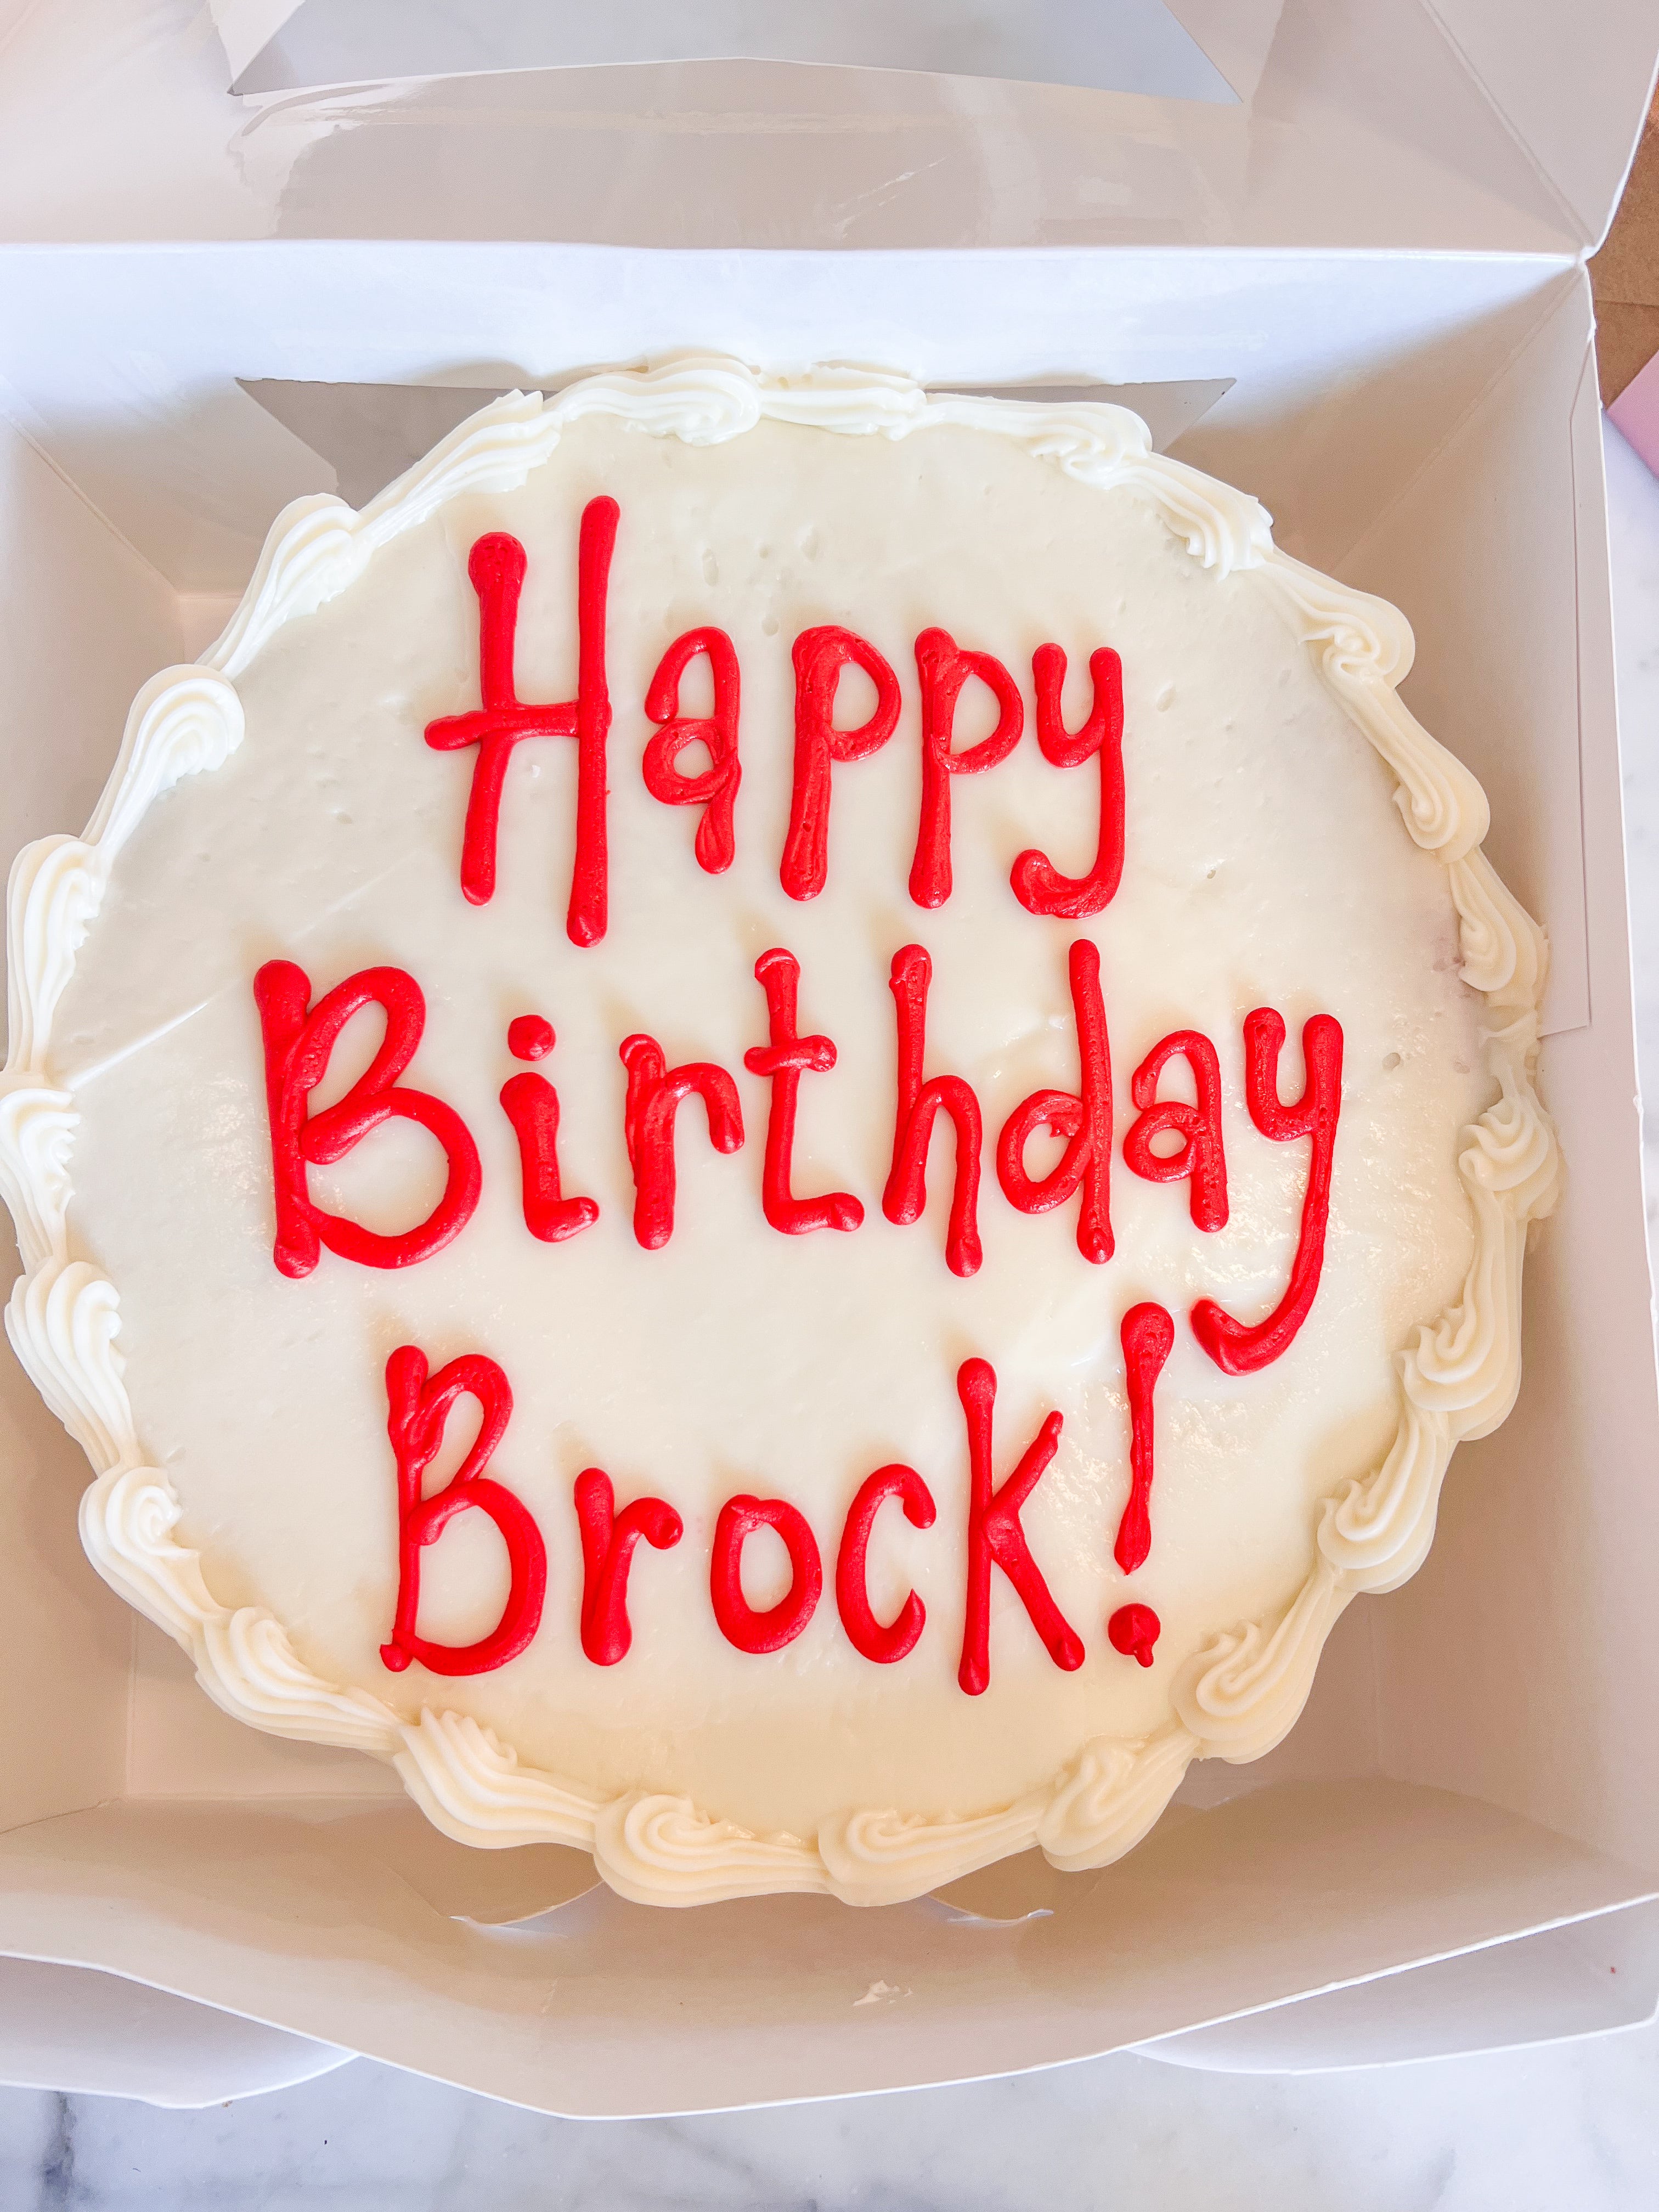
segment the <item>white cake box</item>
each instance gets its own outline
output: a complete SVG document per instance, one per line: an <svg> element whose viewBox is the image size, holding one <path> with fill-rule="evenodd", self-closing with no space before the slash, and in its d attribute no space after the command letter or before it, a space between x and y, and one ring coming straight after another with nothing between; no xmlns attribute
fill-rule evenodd
<svg viewBox="0 0 1659 2212"><path fill-rule="evenodd" d="M469 47L437 7L218 0L221 37L194 0L42 0L0 9L0 843L82 826L141 680L210 637L283 502L334 483L360 498L486 392L695 346L779 368L829 357L893 365L938 384L1135 386L1161 437L1267 501L1291 550L1406 608L1419 642L1408 703L1488 784L1493 860L1554 939L1544 1082L1568 1158L1567 1196L1530 1261L1526 1383L1510 1423L1456 1457L1431 1561L1403 1592L1350 1609L1293 1735L1257 1766L1198 1768L1150 1842L1096 1878L1014 1862L921 1903L863 1912L805 1898L653 1912L593 1888L587 1861L552 1849L471 1854L442 1840L370 1761L254 1735L210 1706L171 1644L107 1594L81 1557L73 1510L88 1469L8 1356L0 1359L0 2075L190 2101L300 2079L354 2050L551 2112L685 2111L997 2074L1150 2041L1194 2063L1313 2067L1607 2029L1648 2016L1659 1994L1658 1419L1640 1174L1598 415L1584 258L1609 219L1659 47L1648 0L1199 0L1008 8L966 77L799 64L950 59L962 9L843 9L779 10L778 59L656 64L543 69L549 10L502 8ZM697 30L718 48L737 12L708 8Z"/></svg>

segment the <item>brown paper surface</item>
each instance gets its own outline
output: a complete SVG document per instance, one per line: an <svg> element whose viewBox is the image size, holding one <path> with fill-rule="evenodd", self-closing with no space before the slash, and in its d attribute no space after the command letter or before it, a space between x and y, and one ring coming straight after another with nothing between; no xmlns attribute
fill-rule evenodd
<svg viewBox="0 0 1659 2212"><path fill-rule="evenodd" d="M1659 95L1656 94L1614 220L1603 245L1589 263L1597 320L1596 344L1601 396L1604 407L1612 404L1659 349Z"/></svg>

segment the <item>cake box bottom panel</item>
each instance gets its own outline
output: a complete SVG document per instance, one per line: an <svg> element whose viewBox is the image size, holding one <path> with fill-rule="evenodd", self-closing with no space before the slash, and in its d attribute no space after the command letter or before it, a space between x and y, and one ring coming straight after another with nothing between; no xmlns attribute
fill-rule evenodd
<svg viewBox="0 0 1659 2212"><path fill-rule="evenodd" d="M482 1936L457 1910L489 1923L568 1899L572 1869L546 1860L494 1897L428 1868L422 1898L389 1830L410 1816L356 1803L357 1762L249 1736L208 1709L171 1654L88 1580L62 1504L82 1484L80 1460L15 1371L1 1388L17 1505L3 1620L15 1745L6 1769L0 1945L101 1965L313 2034L557 2110L674 2110L1005 2070L1080 2055L1641 1897L1648 1885L1622 1866L1652 1833L1652 1777L1632 1754L1631 1706L1648 1693L1641 1590L1655 1557L1644 1480L1655 1430L1635 1140L1616 769L1603 605L1599 485L1571 441L1588 311L1570 302L1486 396L1440 483L1429 470L1416 483L1426 511L1463 520L1492 505L1489 555L1505 548L1506 592L1468 579L1443 618L1491 663L1527 664L1536 690L1583 699L1578 760L1557 721L1522 710L1489 739L1583 794L1590 1023L1552 1041L1544 1078L1581 1178L1529 1276L1528 1381L1516 1414L1495 1443L1466 1453L1441 1546L1502 1560L1472 1603L1465 1560L1455 1589L1426 1577L1401 1600L1448 1650L1514 1651L1543 1623L1536 1669L1442 1670L1431 1696L1389 1693L1410 1672L1358 1611L1333 1642L1314 1704L1251 1799L1194 1814L1138 1863L1183 1902L1225 1897L1228 1924L1195 1948L1186 1914L1089 1886L1097 1918L1036 1967L1048 1920L988 1928L927 1900L857 1918L860 1952L814 1981L812 1928L848 1942L848 1917L808 1900L761 1900L680 1920L686 2003L672 2017L632 1908L583 1896L518 1936ZM39 580L27 638L8 657L14 731L49 701L55 730L106 730L138 678L173 654L172 602L24 448L10 452L8 563ZM100 775L94 745L85 757L32 752L12 842L86 810ZM1375 509L1307 551L1340 564L1344 543L1359 547L1352 577L1412 599L1407 555L1372 574L1363 540ZM1579 526L1578 605L1530 591L1517 543L1554 560ZM1390 1766L1537 1811L1548 1830L1386 1779ZM1278 447L1258 429L1248 442L1290 482L1306 426L1283 402ZM1422 618L1419 684L1474 684ZM567 2033L545 2029L541 2008L561 1983L574 2008ZM1378 357L1369 407L1386 430L1391 379ZM1484 774L1470 717L1440 723ZM1249 460L1227 461L1219 424L1204 459L1250 482ZM1402 271L1397 313L1410 329L1412 281ZM1382 1718L1369 1737L1351 1724L1369 1709Z"/></svg>

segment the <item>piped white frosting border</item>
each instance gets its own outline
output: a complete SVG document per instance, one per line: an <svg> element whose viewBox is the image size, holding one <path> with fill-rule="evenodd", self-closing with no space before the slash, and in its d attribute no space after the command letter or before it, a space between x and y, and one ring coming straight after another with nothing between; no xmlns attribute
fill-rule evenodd
<svg viewBox="0 0 1659 2212"><path fill-rule="evenodd" d="M768 380L731 361L698 358L588 378L550 398L514 392L483 409L358 514L326 495L296 501L276 520L236 617L199 665L161 672L135 700L114 771L83 837L42 839L18 855L8 891L9 1054L0 1079L0 1181L25 1263L5 1315L13 1349L95 1469L79 1514L85 1549L104 1579L189 1650L207 1693L233 1717L280 1735L362 1749L389 1760L438 1828L477 1847L551 1842L591 1850L603 1878L629 1899L677 1905L783 1890L827 1893L859 1905L906 1899L1035 1844L1060 1869L1099 1868L1128 1850L1156 1821L1194 1757L1251 1760L1281 1740L1306 1702L1325 1638L1352 1596L1396 1588L1426 1556L1451 1450L1503 1421L1519 1388L1522 1262L1528 1225L1554 1206L1561 1171L1555 1134L1534 1090L1547 942L1483 857L1488 806L1477 780L1419 726L1395 695L1413 654L1409 625L1388 603L1347 589L1279 552L1257 501L1152 450L1139 418L1109 404L1054 405L927 393L906 379L865 370L818 370L802 379ZM764 419L892 439L940 424L1004 434L1086 485L1133 488L1206 568L1258 572L1337 699L1390 768L1406 830L1445 865L1461 926L1462 977L1487 1000L1487 1052L1498 1098L1462 1136L1458 1166L1474 1218L1474 1254L1461 1298L1398 1356L1400 1423L1391 1449L1323 1502L1311 1571L1284 1614L1219 1634L1177 1676L1172 1719L1144 1741L1090 1741L1048 1788L975 1819L867 1809L825 1822L814 1838L756 1835L678 1798L636 1792L611 1800L528 1765L470 1717L430 1708L407 1722L369 1692L332 1685L307 1668L270 1612L219 1602L197 1553L174 1539L180 1504L165 1474L145 1464L124 1382L116 1287L71 1248L70 1163L78 1111L51 1070L52 1016L101 902L113 858L150 803L183 777L222 765L244 731L234 679L282 625L332 599L363 572L376 551L461 492L509 492L553 454L567 425L594 411L698 446L733 439Z"/></svg>

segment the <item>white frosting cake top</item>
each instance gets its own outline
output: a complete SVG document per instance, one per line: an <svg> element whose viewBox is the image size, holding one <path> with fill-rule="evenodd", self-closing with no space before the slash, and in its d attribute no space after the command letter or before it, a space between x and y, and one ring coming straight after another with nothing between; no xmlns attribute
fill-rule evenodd
<svg viewBox="0 0 1659 2212"><path fill-rule="evenodd" d="M1145 1833L1194 1756L1255 1757L1290 1727L1347 1599L1399 1583L1423 1559L1452 1446L1502 1420L1516 1392L1524 1231L1553 1201L1557 1152L1532 1086L1544 944L1482 858L1483 795L1396 700L1411 642L1401 617L1278 554L1254 502L1160 456L1122 410L943 398L865 373L770 384L730 363L692 362L490 406L361 514L316 498L280 519L239 617L204 662L147 686L88 836L30 847L10 888L11 1054L0 1099L0 1171L27 1264L7 1316L14 1346L95 1465L82 1528L99 1571L191 1649L209 1694L255 1726L390 1757L432 1820L471 1844L576 1843L627 1895L672 1903L788 1888L892 1900L1037 1843L1060 1867L1099 1866Z"/></svg>

